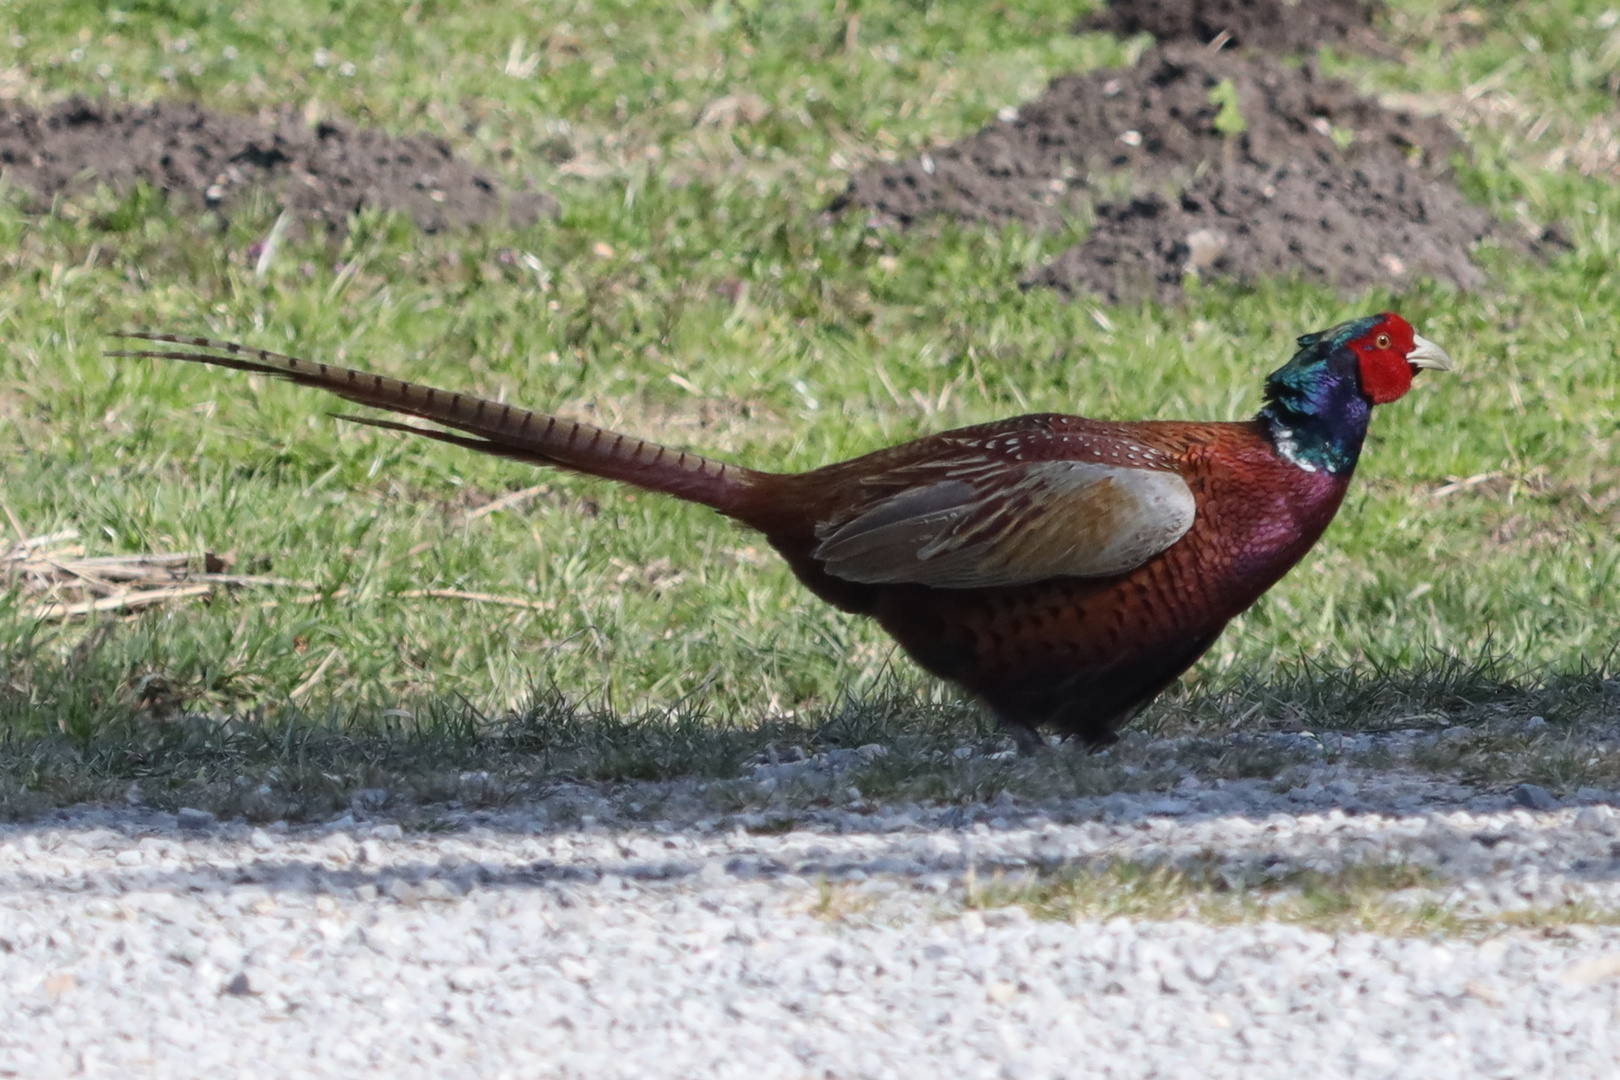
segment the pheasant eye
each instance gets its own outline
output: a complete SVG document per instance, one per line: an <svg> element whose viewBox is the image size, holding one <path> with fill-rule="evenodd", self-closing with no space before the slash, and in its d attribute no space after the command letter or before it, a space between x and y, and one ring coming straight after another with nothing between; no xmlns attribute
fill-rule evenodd
<svg viewBox="0 0 1620 1080"><path fill-rule="evenodd" d="M1390 348L1391 343L1391 337L1386 333L1380 333L1375 340L1375 347L1381 350Z"/></svg>

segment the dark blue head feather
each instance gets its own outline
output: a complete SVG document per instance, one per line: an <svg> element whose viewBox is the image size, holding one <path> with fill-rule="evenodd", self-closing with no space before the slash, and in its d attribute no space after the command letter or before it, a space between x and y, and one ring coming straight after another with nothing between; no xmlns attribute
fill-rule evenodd
<svg viewBox="0 0 1620 1080"><path fill-rule="evenodd" d="M1372 332L1382 320L1378 315L1344 322L1330 329L1298 337L1299 349L1289 362L1269 376L1265 389L1265 405L1258 417L1268 423L1272 440L1281 454L1303 468L1344 475L1353 470L1366 434L1373 404L1362 391L1359 362L1348 344Z"/></svg>

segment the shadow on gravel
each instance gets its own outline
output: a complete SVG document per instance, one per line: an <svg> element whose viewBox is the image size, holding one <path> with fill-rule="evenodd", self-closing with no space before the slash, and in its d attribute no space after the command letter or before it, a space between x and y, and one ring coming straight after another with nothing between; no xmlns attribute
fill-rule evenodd
<svg viewBox="0 0 1620 1080"><path fill-rule="evenodd" d="M485 890L548 890L562 907L631 889L726 890L768 885L836 913L888 894L935 897L951 908L1016 906L1049 918L1273 918L1284 903L1297 921L1399 933L1474 933L1507 917L1547 924L1612 921L1620 907L1620 682L1597 671L1534 682L1510 676L1499 663L1439 659L1417 671L1305 667L1265 683L1240 680L1170 695L1105 754L1059 749L1023 758L972 709L892 686L812 716L726 729L694 709L629 719L543 693L523 712L488 719L467 705L417 712L413 726L355 717L208 720L177 707L167 722L109 711L83 738L18 732L30 715L13 701L0 751L0 794L13 824L0 827L0 894L263 891L425 905Z"/></svg>
<svg viewBox="0 0 1620 1080"><path fill-rule="evenodd" d="M492 890L543 890L561 907L595 903L626 890L730 891L763 884L804 896L831 916L899 891L938 897L953 908L1018 906L1044 917L1267 918L1359 926L1399 933L1466 932L1479 917L1552 925L1616 921L1620 910L1620 814L1605 806L1574 812L1480 812L1461 819L1452 805L1428 805L1403 816L1326 813L1168 816L1062 823L1040 814L1006 819L996 828L953 829L939 816L910 812L887 831L830 833L807 828L755 836L741 829L538 830L536 821L518 816L465 831L406 835L394 824L299 830L281 835L239 827L178 831L160 815L91 810L58 822L0 829L0 895L283 894L429 906Z"/></svg>
<svg viewBox="0 0 1620 1080"><path fill-rule="evenodd" d="M270 892L345 895L369 886L375 895L407 903L453 900L476 889L547 888L560 885L600 885L611 877L647 884L702 878L706 884L796 876L801 885L816 881L864 881L879 877L916 879L945 875L938 891L962 883L969 861L935 857L926 867L909 873L895 864L910 855L908 847L899 858L888 852L841 860L825 867L815 860L799 860L797 865L770 859L733 858L725 876L704 873L704 867L681 862L612 862L596 866L573 866L542 862L473 873L448 872L436 863L405 864L372 871L331 868L319 862L256 863L224 871L194 870L142 873L125 871L25 882L26 891L102 894L145 892L189 893L230 890L255 884ZM1559 871L1592 883L1620 883L1620 860L1612 859L1600 864L1578 859L1579 865L1557 865ZM985 877L1031 869L1027 860L975 859L972 863L974 874ZM1055 862L1035 870L1049 872L1118 870L1118 859ZM1475 874L1446 877L1450 885L1492 876L1488 866L1481 865ZM1216 858L1199 864L1232 871ZM1158 866L1152 860L1129 860L1132 866ZM1272 872L1270 878L1281 881L1289 875ZM25 891L12 883L4 892ZM1242 888L1235 876L1229 888ZM1268 876L1263 866L1255 878Z"/></svg>
<svg viewBox="0 0 1620 1080"><path fill-rule="evenodd" d="M1459 805L1482 798L1546 809L1565 799L1598 802L1620 786L1620 681L1603 669L1537 678L1514 670L1503 659L1437 656L1406 670L1304 664L1264 681L1240 677L1167 694L1107 753L1088 754L1066 747L1023 759L976 707L892 682L814 713L729 724L708 714L701 700L683 701L664 711L628 717L548 689L511 714L487 715L467 700L429 702L413 709L370 707L312 713L290 707L214 716L196 709L158 673L137 677L91 652L83 657L9 656L0 690L0 820L30 820L60 807L92 803L170 812L186 809L249 823L393 820L414 831L499 823L513 807L541 807L548 826L642 830L657 821L681 827L725 821L760 834L812 824L849 831L882 831L885 807L919 806L943 828L963 828L1031 812L1078 820L1128 816L1294 812L1405 813L1436 799Z"/></svg>

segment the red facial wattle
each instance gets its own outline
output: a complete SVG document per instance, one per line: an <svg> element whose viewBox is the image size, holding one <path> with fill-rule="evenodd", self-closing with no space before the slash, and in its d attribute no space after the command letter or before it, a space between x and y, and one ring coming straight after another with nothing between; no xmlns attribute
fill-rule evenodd
<svg viewBox="0 0 1620 1080"><path fill-rule="evenodd" d="M1410 390L1415 370L1407 355L1414 350L1415 333L1409 323L1394 313L1386 313L1372 331L1350 344L1358 358L1363 393L1376 405L1389 403L1399 399Z"/></svg>
<svg viewBox="0 0 1620 1080"><path fill-rule="evenodd" d="M1404 396L1410 389L1413 379L1413 369L1402 355L1384 349L1372 354L1363 353L1360 358L1363 391L1375 405L1390 403Z"/></svg>

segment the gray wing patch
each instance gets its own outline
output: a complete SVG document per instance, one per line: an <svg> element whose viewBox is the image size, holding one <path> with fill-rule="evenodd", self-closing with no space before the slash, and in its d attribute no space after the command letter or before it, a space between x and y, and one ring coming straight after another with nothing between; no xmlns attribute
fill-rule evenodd
<svg viewBox="0 0 1620 1080"><path fill-rule="evenodd" d="M907 582L946 588L968 588L1009 585L1060 577L1105 577L1129 571L1175 543L1191 528L1196 512L1195 498L1184 480L1176 473L1081 462L1041 462L998 470L974 483L954 478L921 485L884 498L850 519L818 529L819 544L813 554L831 574L849 581L874 584Z"/></svg>

